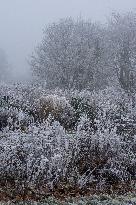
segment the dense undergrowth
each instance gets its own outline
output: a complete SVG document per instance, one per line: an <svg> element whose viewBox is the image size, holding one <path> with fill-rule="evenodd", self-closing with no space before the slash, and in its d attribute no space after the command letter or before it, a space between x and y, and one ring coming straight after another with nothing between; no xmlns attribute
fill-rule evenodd
<svg viewBox="0 0 136 205"><path fill-rule="evenodd" d="M33 199L37 200L47 196L54 196L58 198L64 198L67 196L73 196L100 193L113 193L122 194L128 192L135 192L136 168L136 113L135 109L136 103L135 98L135 94L129 94L118 88L109 87L101 91L95 92L84 91L80 92L76 91L48 90L41 86L33 85L29 86L19 85L10 85L1 84L0 129L0 199L6 200L7 199Z"/></svg>
<svg viewBox="0 0 136 205"><path fill-rule="evenodd" d="M3 205L11 204L22 205L73 205L109 205L135 205L136 203L136 197L134 195L130 194L129 195L123 196L116 196L102 195L96 196L98 195L91 196L72 198L68 198L64 200L58 200L52 197L47 198L37 202L35 201L26 201L20 202L16 201L8 203L4 202L1 202L0 204Z"/></svg>

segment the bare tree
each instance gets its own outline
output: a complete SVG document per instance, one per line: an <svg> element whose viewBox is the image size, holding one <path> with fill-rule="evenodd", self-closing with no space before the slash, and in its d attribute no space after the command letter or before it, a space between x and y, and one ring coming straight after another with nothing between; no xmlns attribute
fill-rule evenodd
<svg viewBox="0 0 136 205"><path fill-rule="evenodd" d="M88 87L91 89L93 89L99 85L102 80L103 82L105 75L102 66L104 66L104 52L103 45L104 47L103 36L104 34L103 29L100 25L87 21L79 20L75 21L70 18L61 20L57 23L50 25L44 30L44 34L43 39L41 43L37 48L34 53L31 60L31 66L34 73L41 78L46 80L48 86L50 87L71 88L75 88L80 90Z"/></svg>
<svg viewBox="0 0 136 205"><path fill-rule="evenodd" d="M110 64L114 69L117 75L120 84L122 88L128 91L134 91L135 87L136 79L136 14L134 13L130 13L122 15L115 13L117 14L113 14L111 19L109 23L108 31L109 37L109 52L111 61Z"/></svg>

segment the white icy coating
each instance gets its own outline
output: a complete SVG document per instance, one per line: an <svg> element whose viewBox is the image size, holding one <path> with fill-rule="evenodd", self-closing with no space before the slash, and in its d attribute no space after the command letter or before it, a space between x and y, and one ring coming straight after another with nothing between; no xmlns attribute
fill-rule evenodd
<svg viewBox="0 0 136 205"><path fill-rule="evenodd" d="M135 164L135 155L132 148L136 141L136 137L134 136L128 140L124 140L124 138L116 133L117 126L112 119L113 112L118 114L118 103L122 101L122 95L124 95L123 101L128 111L124 117L127 119L132 119L134 112L125 93L121 95L120 90L116 91L116 99L114 95L113 96L114 90L112 87L96 93L76 93L71 95L85 99L84 100L88 99L90 104L94 103L101 108L98 112L98 114L94 121L98 129L94 132L91 127L91 122L86 113L82 114L78 122L77 128L71 132L64 129L62 125L57 121L53 120L51 113L46 120L41 123L35 123L27 124L25 131L21 131L21 127L19 127L13 131L9 125L12 124L13 117L10 112L8 119L8 130L6 127L0 134L0 175L1 179L13 177L17 184L21 181L22 183L26 182L30 186L35 186L42 178L42 183L48 185L51 189L62 177L66 177L67 181L72 182L76 181L80 188L85 187L88 182L92 183L97 180L94 175L94 171L99 167L93 165L96 155L100 159L107 159L103 169L100 169L100 174L101 178L99 183L103 184L103 173L108 170L109 171L121 180L126 179L130 177L126 167ZM86 160L87 155L89 158L90 168L82 174L79 171L77 164L80 159ZM69 93L63 99L64 103L58 104L58 99L56 99L56 95L51 95L51 100L55 103L54 108L57 109L61 105L64 110L67 109L67 104L69 105L68 99ZM29 122L29 118L25 112L20 108L15 111L16 119L16 123L25 120ZM27 96L28 101L35 92L36 91L29 93L29 97L25 92L24 99ZM11 97L17 91L11 91ZM37 101L37 97L33 98L33 102ZM107 111L109 114L107 119L106 115ZM13 103L17 100L14 98L12 102ZM20 102L23 109L22 99ZM103 116L100 115L103 109ZM70 105L68 109L72 109ZM121 113L119 114L123 115L126 113ZM48 93L47 98L49 103ZM30 108L27 106L26 110ZM20 123L18 126L22 126ZM89 170L89 174L85 174L88 172Z"/></svg>
<svg viewBox="0 0 136 205"><path fill-rule="evenodd" d="M96 183L101 189L108 183L113 184L113 181L133 184L135 178L136 158L135 160L136 132L136 59L136 13L130 13L125 15L121 15L113 14L110 21L105 26L80 19L75 21L70 18L61 20L57 23L49 25L44 32L44 36L42 42L38 47L31 63L33 70L38 76L42 78L41 82L34 81L32 85L24 85L18 84L12 85L0 84L0 97L2 101L0 109L0 183L2 180L15 181L18 185L24 183L28 186L45 185L52 189L61 182L65 182L73 186L77 185L82 189ZM8 100L3 98L7 96Z"/></svg>

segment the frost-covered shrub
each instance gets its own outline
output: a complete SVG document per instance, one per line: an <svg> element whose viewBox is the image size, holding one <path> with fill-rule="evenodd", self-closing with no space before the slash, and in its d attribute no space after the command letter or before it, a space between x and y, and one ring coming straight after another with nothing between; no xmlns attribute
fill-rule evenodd
<svg viewBox="0 0 136 205"><path fill-rule="evenodd" d="M73 123L74 126L76 127L80 119L83 115L86 115L90 121L90 125L93 130L96 130L97 129L95 125L95 122L94 122L97 117L98 108L87 99L83 98L79 96L75 97L72 97L71 101L70 102L70 103L74 110Z"/></svg>
<svg viewBox="0 0 136 205"><path fill-rule="evenodd" d="M51 116L52 114L53 120L57 120L64 128L70 128L72 123L71 121L73 117L74 113L74 111L68 100L64 97L59 96L54 94L55 95L51 94L53 95L49 95L41 96L35 103L35 111L34 113L36 121L42 122L46 120L50 114Z"/></svg>
<svg viewBox="0 0 136 205"><path fill-rule="evenodd" d="M81 192L91 188L101 190L107 187L119 186L121 183L127 184L128 187L135 182L135 168L136 170L135 151L136 141L135 134L127 131L118 132L119 128L125 122L131 123L135 129L134 121L136 116L135 111L135 101L132 102L132 96L129 96L121 90L110 87L102 91L94 92L85 91L83 92L75 91L47 90L43 87L16 85L12 86L1 86L1 96L9 96L8 103L0 107L0 113L6 121L6 126L0 133L0 186L6 190L11 189L14 196L19 193L25 194L36 191L49 194L57 192L65 194L73 190Z"/></svg>
<svg viewBox="0 0 136 205"><path fill-rule="evenodd" d="M91 128L89 119L85 116L81 118L81 119L78 125L76 134L75 135L75 150L73 158L73 169L75 170L76 182L78 184L83 188L91 185L95 183L100 185L104 179L106 184L112 185L120 183L122 181L130 181L131 179L135 180L135 176L134 169L136 168L135 153L133 149L133 145L135 144L135 136L132 141L124 141L124 138L116 134L116 126L111 129L112 130L106 129L99 129L99 123L97 126L97 131L95 132Z"/></svg>
<svg viewBox="0 0 136 205"><path fill-rule="evenodd" d="M7 129L13 130L18 129L20 129L25 130L27 126L28 126L31 121L31 117L27 114L29 113L24 112L21 108L18 108L10 104L7 105L2 107L0 107L0 130L2 130L6 128Z"/></svg>
<svg viewBox="0 0 136 205"><path fill-rule="evenodd" d="M58 122L53 122L52 124L48 121L44 124L43 124L38 127L30 126L28 133L23 134L19 132L15 132L5 133L1 134L0 143L0 185L12 185L16 187L21 192L24 185L24 189L28 190L32 188L39 187L43 186L49 189L53 189L54 185L58 182L65 172L66 167L68 158L68 151L69 145L67 137L63 128Z"/></svg>

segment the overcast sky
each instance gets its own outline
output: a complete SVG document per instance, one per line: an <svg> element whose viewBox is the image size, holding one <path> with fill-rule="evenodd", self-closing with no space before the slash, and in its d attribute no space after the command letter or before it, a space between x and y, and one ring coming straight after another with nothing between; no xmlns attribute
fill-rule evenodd
<svg viewBox="0 0 136 205"><path fill-rule="evenodd" d="M136 6L136 0L0 0L0 47L4 49L7 53L8 59L15 71L16 76L20 75L23 77L26 72L28 68L27 60L28 56L32 53L33 49L42 38L42 30L46 24L50 22L54 22L60 18L71 16L75 18L80 16L98 21L105 21L106 17L108 17L112 11L116 11L125 12L135 10Z"/></svg>

